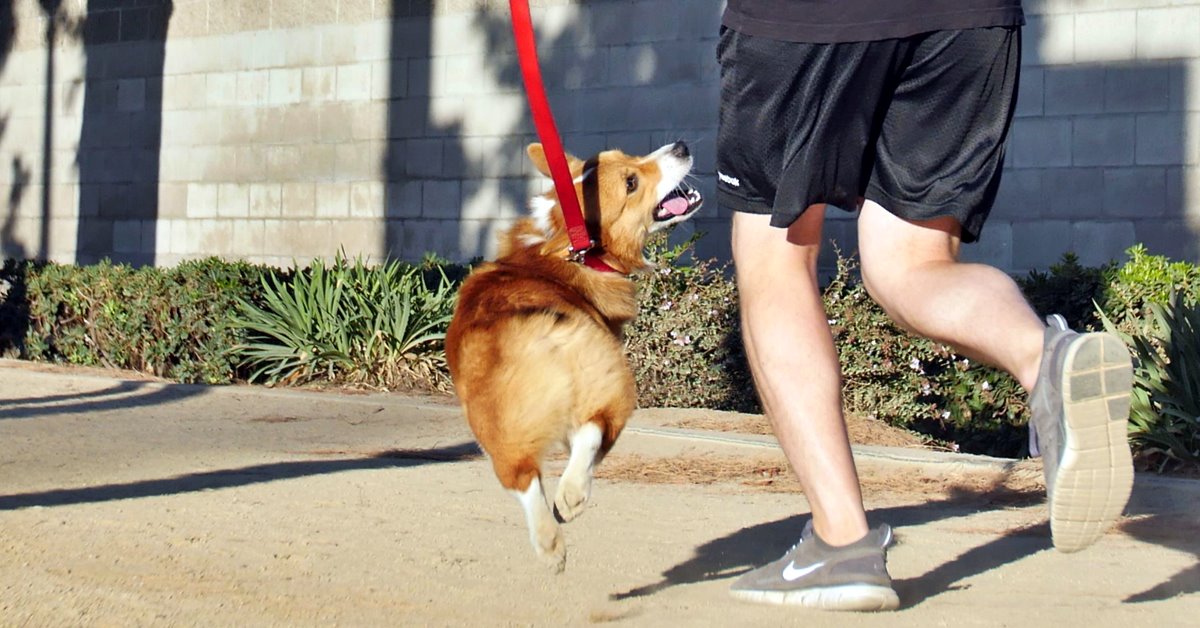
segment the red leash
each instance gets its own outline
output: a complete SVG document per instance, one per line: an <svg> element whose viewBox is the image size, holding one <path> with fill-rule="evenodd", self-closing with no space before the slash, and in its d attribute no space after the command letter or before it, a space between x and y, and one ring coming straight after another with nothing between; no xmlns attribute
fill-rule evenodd
<svg viewBox="0 0 1200 628"><path fill-rule="evenodd" d="M535 126L543 146L562 211L571 245L571 258L580 261L590 268L602 271L615 271L594 252L598 243L591 239L578 200L573 181L545 92L540 70L528 0L510 0L514 36L523 78Z"/></svg>

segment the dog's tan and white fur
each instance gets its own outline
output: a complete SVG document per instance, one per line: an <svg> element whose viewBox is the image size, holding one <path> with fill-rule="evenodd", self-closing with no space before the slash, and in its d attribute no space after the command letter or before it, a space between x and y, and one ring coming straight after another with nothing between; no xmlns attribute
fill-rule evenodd
<svg viewBox="0 0 1200 628"><path fill-rule="evenodd" d="M553 191L530 201L531 215L516 222L502 238L498 258L477 268L464 283L446 339L447 356L455 387L474 435L491 460L498 479L522 504L534 550L559 572L565 567L566 551L558 521L568 522L581 513L591 492L593 468L611 448L636 406L636 388L623 351L622 326L637 315L636 288L628 275L647 267L643 251L649 233L690 217L700 205L699 195L683 184L693 162L685 144L675 142L641 158L607 150L586 163L568 156L580 203L598 227L602 260L619 272L599 272L569 259L569 241L557 197ZM571 451L551 508L542 489L542 465L547 453L564 443ZM542 145L532 144L526 152L539 171L550 176Z"/></svg>

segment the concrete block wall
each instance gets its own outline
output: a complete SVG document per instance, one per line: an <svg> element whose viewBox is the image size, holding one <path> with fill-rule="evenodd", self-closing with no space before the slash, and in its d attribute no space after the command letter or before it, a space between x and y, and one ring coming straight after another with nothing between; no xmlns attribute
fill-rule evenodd
<svg viewBox="0 0 1200 628"><path fill-rule="evenodd" d="M522 212L526 196L549 185L530 171L522 149L534 137L514 55L505 0L274 0L16 0L0 8L0 255L87 262L106 257L137 263L169 263L215 254L283 265L337 252L418 259L428 251L457 260L492 254L496 233ZM1200 228L1200 3L1163 0L1028 1L1020 103L999 203L979 244L965 248L966 255L1017 272L1047 266L1069 249L1091 263L1115 257L1136 240L1175 257L1196 259ZM700 188L713 200L718 73L714 53L721 3L669 0L534 0L545 81L568 149L583 156L613 146L636 154L680 138L693 144ZM728 256L728 215L711 201L684 231L702 230L701 255ZM831 211L827 235L852 252L855 231L851 217Z"/></svg>

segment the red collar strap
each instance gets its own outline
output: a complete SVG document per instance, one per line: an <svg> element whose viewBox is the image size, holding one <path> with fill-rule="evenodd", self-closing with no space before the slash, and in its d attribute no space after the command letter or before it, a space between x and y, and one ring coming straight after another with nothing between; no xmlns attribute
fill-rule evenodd
<svg viewBox="0 0 1200 628"><path fill-rule="evenodd" d="M514 36L519 60L534 123L543 147L562 211L571 245L570 259L581 262L588 267L599 271L617 272L602 260L596 250L599 243L591 239L575 192L575 188L547 98L541 76L528 0L510 0Z"/></svg>

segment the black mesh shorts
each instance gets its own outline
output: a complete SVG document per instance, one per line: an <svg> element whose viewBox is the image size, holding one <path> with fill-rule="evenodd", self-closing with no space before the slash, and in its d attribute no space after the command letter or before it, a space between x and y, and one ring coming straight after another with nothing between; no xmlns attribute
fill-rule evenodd
<svg viewBox="0 0 1200 628"><path fill-rule="evenodd" d="M962 226L962 241L976 241L995 199L1002 171L1005 143L1016 100L1020 61L1020 29L1011 27L932 32L903 39L831 44L807 44L748 36L723 27L717 55L721 66L721 102L717 152L719 203L735 211L772 214L771 225L786 228L812 204L826 203L854 212L864 196L908 221L954 216Z"/></svg>

